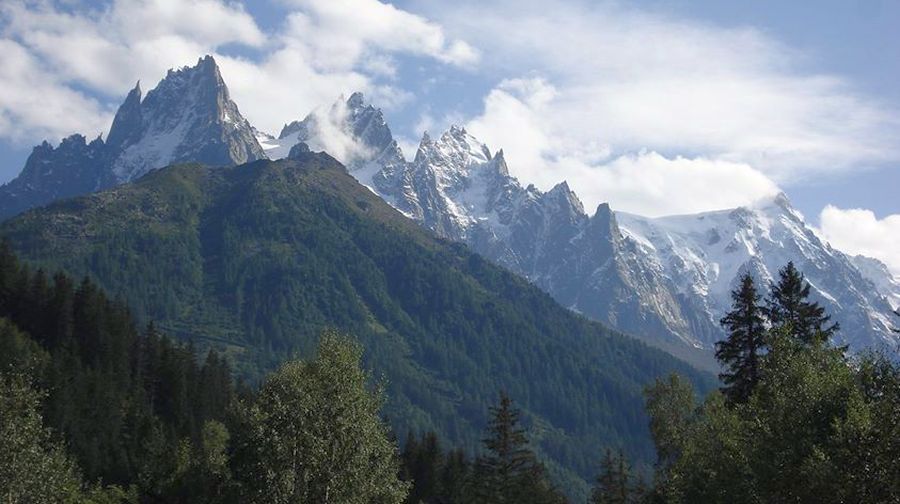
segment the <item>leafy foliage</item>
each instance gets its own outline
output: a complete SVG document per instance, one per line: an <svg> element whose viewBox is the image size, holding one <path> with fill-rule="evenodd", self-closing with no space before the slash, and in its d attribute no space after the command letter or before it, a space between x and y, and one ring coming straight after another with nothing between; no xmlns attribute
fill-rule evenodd
<svg viewBox="0 0 900 504"><path fill-rule="evenodd" d="M401 503L407 492L406 485L397 478L399 468L395 446L388 438L387 429L378 416L382 395L367 390L368 376L360 367L361 347L333 332L324 332L317 357L309 362L293 361L284 365L267 379L254 402L245 413L236 441L236 470L244 502L281 504L314 502L319 503Z"/></svg>
<svg viewBox="0 0 900 504"><path fill-rule="evenodd" d="M77 502L81 488L80 482L75 466L68 457L60 443L51 439L51 433L43 426L40 411L40 395L31 386L23 375L0 374L0 498L1 502L70 503Z"/></svg>

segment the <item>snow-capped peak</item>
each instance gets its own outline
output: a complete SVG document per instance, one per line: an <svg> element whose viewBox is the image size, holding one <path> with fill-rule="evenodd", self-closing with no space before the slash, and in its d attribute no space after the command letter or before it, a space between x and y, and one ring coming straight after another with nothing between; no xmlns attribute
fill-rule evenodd
<svg viewBox="0 0 900 504"><path fill-rule="evenodd" d="M883 344L891 338L888 306L883 294L873 288L847 256L824 243L805 222L802 215L793 208L785 195L781 194L744 207L722 211L650 219L619 212L619 222L624 234L638 245L673 281L680 293L699 293L701 305L711 321L717 321L730 306L730 291L735 288L738 277L745 272L755 275L763 292L787 262L793 261L813 287L813 296L848 329L837 335L856 348Z"/></svg>
<svg viewBox="0 0 900 504"><path fill-rule="evenodd" d="M467 132L464 128L454 125L444 132L438 140L433 140L426 132L423 136L414 160L414 164L427 164L436 170L455 175L465 177L473 167L484 165L493 160L489 148ZM505 160L503 162L505 168Z"/></svg>
<svg viewBox="0 0 900 504"><path fill-rule="evenodd" d="M111 147L117 149L112 170L119 181L133 180L150 170L181 161L196 161L214 165L238 164L264 157L263 150L259 145L248 122L242 116L230 96L214 58L208 55L199 60L195 66L169 70L165 78L142 99L139 82L129 94L117 113L109 135Z"/></svg>
<svg viewBox="0 0 900 504"><path fill-rule="evenodd" d="M198 60L196 66L170 70L157 86L144 96L139 81L128 93L116 114L105 143L99 140L87 144L65 141L56 149L35 149L18 178L0 188L0 216L7 216L56 199L84 194L133 180L154 169L178 162L197 162L215 166L239 164L262 158L265 154L254 136L254 131L233 102L213 56L207 56Z"/></svg>

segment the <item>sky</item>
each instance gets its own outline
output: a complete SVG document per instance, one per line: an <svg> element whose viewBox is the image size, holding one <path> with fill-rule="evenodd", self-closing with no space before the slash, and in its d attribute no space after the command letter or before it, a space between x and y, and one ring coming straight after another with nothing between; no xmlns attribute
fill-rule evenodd
<svg viewBox="0 0 900 504"><path fill-rule="evenodd" d="M422 133L439 134L451 124L460 124L494 150L503 149L512 174L545 190L566 179L589 210L606 201L615 209L650 216L707 211L739 206L782 191L831 244L848 253L875 256L900 275L900 29L900 2L889 0L823 0L814 2L690 0L584 1L480 0L399 0L394 4L371 0L5 0L0 3L0 183L18 174L33 145L79 132L91 138L106 132L117 107L138 79L146 92L171 68L194 64L202 54L214 54L239 110L258 128L277 134L282 125L358 90L384 112L407 157L412 157Z"/></svg>

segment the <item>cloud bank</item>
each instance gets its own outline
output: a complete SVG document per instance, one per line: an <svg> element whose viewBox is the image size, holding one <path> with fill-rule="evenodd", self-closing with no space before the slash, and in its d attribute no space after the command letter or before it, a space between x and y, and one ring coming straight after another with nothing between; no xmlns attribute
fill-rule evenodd
<svg viewBox="0 0 900 504"><path fill-rule="evenodd" d="M788 186L900 157L895 139L900 131L897 111L858 92L842 77L809 71L808 56L751 27L726 28L648 11L638 11L618 2L566 2L549 9L541 2L522 0L491 3L467 2L455 9L442 9L439 2L427 2L430 14L483 51L482 67L498 73L499 84L486 96L483 112L472 119L470 129L507 153L511 170L524 180L543 182L543 187L565 178L591 204L603 199L629 212L676 213L741 205L773 191L775 186ZM659 186L669 191L660 202Z"/></svg>

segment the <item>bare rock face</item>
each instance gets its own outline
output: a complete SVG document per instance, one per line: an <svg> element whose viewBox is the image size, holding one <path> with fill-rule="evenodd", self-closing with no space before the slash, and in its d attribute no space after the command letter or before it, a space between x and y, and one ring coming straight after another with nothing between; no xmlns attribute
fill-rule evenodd
<svg viewBox="0 0 900 504"><path fill-rule="evenodd" d="M87 144L79 134L65 139L56 149L45 143L35 148L21 174L0 189L0 219L58 199L84 194L133 180L154 169L178 162L196 162L216 166L229 166L264 158L265 154L258 142L251 127L232 100L214 59L207 55L194 66L170 71L160 83L143 98L139 83L130 91L117 113L105 142L99 139Z"/></svg>
<svg viewBox="0 0 900 504"><path fill-rule="evenodd" d="M109 163L107 147L103 140L98 138L88 144L82 135L73 135L64 139L56 148L46 142L34 147L22 171L18 177L0 188L0 219L15 215L30 208L48 203L52 201L88 193L114 184L115 180L108 168Z"/></svg>

